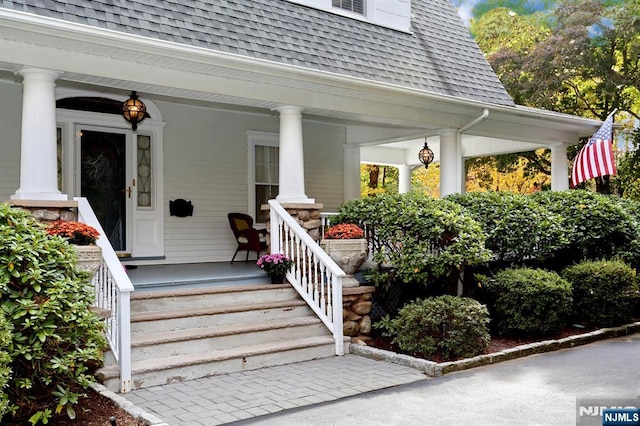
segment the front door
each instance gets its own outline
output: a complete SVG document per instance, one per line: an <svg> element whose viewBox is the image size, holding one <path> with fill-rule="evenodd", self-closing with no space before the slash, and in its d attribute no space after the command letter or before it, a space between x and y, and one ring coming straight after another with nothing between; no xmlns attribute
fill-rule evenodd
<svg viewBox="0 0 640 426"><path fill-rule="evenodd" d="M79 185L81 196L87 198L115 251L123 255L131 254L131 232L133 199L136 195L132 188L131 165L135 164L133 157L135 153L131 146L131 135L124 130L82 126L77 133L80 139L80 162Z"/></svg>

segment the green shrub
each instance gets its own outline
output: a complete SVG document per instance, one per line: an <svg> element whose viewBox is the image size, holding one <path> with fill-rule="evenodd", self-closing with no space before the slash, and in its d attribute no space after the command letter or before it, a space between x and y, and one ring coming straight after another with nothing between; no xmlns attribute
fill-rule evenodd
<svg viewBox="0 0 640 426"><path fill-rule="evenodd" d="M441 278L457 272L466 266L486 262L491 254L484 246L484 235L478 223L474 220L457 204L444 200L438 200L416 193L406 194L383 194L368 198L349 201L341 206L339 214L334 220L335 223L355 223L362 227L366 227L373 244L373 258L380 264L391 264L393 268L393 276L405 283L413 283L424 284L435 278Z"/></svg>
<svg viewBox="0 0 640 426"><path fill-rule="evenodd" d="M609 198L621 208L625 212L629 215L636 229L640 230L640 201L636 199L627 198L623 198L616 196L610 196ZM640 267L640 237L636 237L631 243L629 248L620 252L620 257L633 267L636 268ZM637 234L640 235L640 231Z"/></svg>
<svg viewBox="0 0 640 426"><path fill-rule="evenodd" d="M475 220L481 224L487 237L486 245L494 254L497 261L508 261L521 264L529 259L542 260L569 244L563 228L563 218L540 205L527 195L498 192L474 192L472 193L451 195L446 198L455 202L467 209Z"/></svg>
<svg viewBox="0 0 640 426"><path fill-rule="evenodd" d="M553 212L565 218L565 225L570 243L566 249L559 252L556 258L560 266L567 266L583 260L609 259L619 256L625 256L635 251L634 243L640 236L637 226L629 214L608 196L583 190L573 190L569 191L544 191L533 194L532 198Z"/></svg>
<svg viewBox="0 0 640 426"><path fill-rule="evenodd" d="M422 355L429 357L437 353L441 354L446 359L455 359L475 356L483 352L489 344L490 336L488 328L489 320L487 307L472 299L445 295L416 301L406 305L400 310L398 317L391 321L389 330L395 334L394 342L402 349L413 355Z"/></svg>
<svg viewBox="0 0 640 426"><path fill-rule="evenodd" d="M5 390L11 375L11 370L9 365L11 360L7 350L11 341L11 325L6 319L1 310L0 313L0 419L1 421L4 415L9 409L9 400Z"/></svg>
<svg viewBox="0 0 640 426"><path fill-rule="evenodd" d="M583 321L598 326L612 326L630 322L633 310L632 299L638 289L636 278L636 271L621 261L590 261L575 265L564 270L561 275L572 284L573 292L573 315L577 321Z"/></svg>
<svg viewBox="0 0 640 426"><path fill-rule="evenodd" d="M502 335L523 336L540 336L552 334L565 325L571 311L572 298L570 284L556 273L544 270L525 268L512 268L501 271L492 279L486 280L486 289L489 295L489 307L493 321L492 325L497 333Z"/></svg>
<svg viewBox="0 0 640 426"><path fill-rule="evenodd" d="M85 275L75 269L75 253L72 247L60 237L48 236L42 227L28 213L0 204L0 303L0 307L13 326L12 339L8 346L13 378L7 390L11 404L18 407L11 420L18 424L42 422L46 424L55 413L63 412L71 418L75 415L73 407L82 391L93 381L93 372L100 364L106 344L103 322L88 310L93 300L93 291Z"/></svg>

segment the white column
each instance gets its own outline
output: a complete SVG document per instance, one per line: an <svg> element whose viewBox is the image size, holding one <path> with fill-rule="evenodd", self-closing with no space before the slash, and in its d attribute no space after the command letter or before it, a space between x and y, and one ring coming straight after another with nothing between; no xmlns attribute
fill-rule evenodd
<svg viewBox="0 0 640 426"><path fill-rule="evenodd" d="M360 147L357 145L344 144L343 146L344 160L344 201L348 201L353 199L357 199L361 197L360 166Z"/></svg>
<svg viewBox="0 0 640 426"><path fill-rule="evenodd" d="M23 95L21 139L20 187L11 198L16 199L51 200L66 200L67 196L59 192L57 185L56 111L55 96L55 81L62 73L54 71L27 67L21 68L18 72L23 78Z"/></svg>
<svg viewBox="0 0 640 426"><path fill-rule="evenodd" d="M399 173L399 181L398 192L402 194L402 193L406 193L411 191L411 175L412 167L408 165L398 165Z"/></svg>
<svg viewBox="0 0 640 426"><path fill-rule="evenodd" d="M551 145L551 189L555 191L569 190L569 181L567 163L567 145L562 143Z"/></svg>
<svg viewBox="0 0 640 426"><path fill-rule="evenodd" d="M307 197L305 193L304 168L304 158L302 124L302 108L294 106L285 106L276 109L280 114L279 157L279 193L276 199L281 203L315 203L315 200Z"/></svg>
<svg viewBox="0 0 640 426"><path fill-rule="evenodd" d="M440 156L440 197L444 197L447 195L461 192L461 174L460 167L462 158L459 146L459 140L460 136L457 129L443 129L439 131L440 137L440 146L439 150Z"/></svg>

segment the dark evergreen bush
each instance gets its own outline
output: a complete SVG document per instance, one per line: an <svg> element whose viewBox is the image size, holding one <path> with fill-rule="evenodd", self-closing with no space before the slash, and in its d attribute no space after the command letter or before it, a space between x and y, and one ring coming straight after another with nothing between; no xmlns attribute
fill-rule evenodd
<svg viewBox="0 0 640 426"><path fill-rule="evenodd" d="M10 324L6 319L2 311L0 309L0 422L9 408L9 401L8 396L5 391L9 381L11 374L10 366L9 366L11 359L7 351L11 341L11 328Z"/></svg>
<svg viewBox="0 0 640 426"><path fill-rule="evenodd" d="M447 295L419 300L404 306L400 311L398 317L391 321L389 329L395 336L394 341L400 348L413 355L423 355L427 357L438 354L449 360L475 356L483 352L489 344L490 336L488 327L489 317L487 307L472 299Z"/></svg>
<svg viewBox="0 0 640 426"><path fill-rule="evenodd" d="M575 265L564 270L562 276L572 284L573 292L573 314L576 321L583 321L596 326L612 326L630 322L633 311L632 303L638 289L636 278L636 271L621 261L589 261Z"/></svg>
<svg viewBox="0 0 640 426"><path fill-rule="evenodd" d="M549 210L563 217L570 244L566 249L559 251L556 260L559 271L564 267L585 260L611 259L617 256L627 256L635 251L635 247L640 236L638 228L630 215L621 208L619 204L607 196L600 194L582 190L571 190L569 191L544 191L533 194L532 198Z"/></svg>
<svg viewBox="0 0 640 426"><path fill-rule="evenodd" d="M8 348L13 378L7 390L11 404L16 407L15 413L3 420L8 424L47 423L54 414L62 412L73 418L75 414L73 407L81 393L93 380L93 372L100 364L106 344L103 322L89 310L93 300L93 290L85 275L75 269L75 253L72 246L61 238L47 235L42 226L27 213L0 204L0 307L12 325L13 330Z"/></svg>
<svg viewBox="0 0 640 426"><path fill-rule="evenodd" d="M493 329L499 334L514 336L544 336L556 332L565 325L571 311L572 301L570 284L556 273L544 270L525 268L513 268L501 271L492 279L486 280L485 285L489 295L489 309L491 313Z"/></svg>
<svg viewBox="0 0 640 426"><path fill-rule="evenodd" d="M373 243L373 258L380 264L389 264L393 267L392 275L404 283L413 283L424 284L435 278L442 278L456 273L466 266L486 262L489 258L490 253L484 246L484 235L478 223L458 205L446 200L438 200L417 193L386 194L350 201L342 205L338 216L334 219L335 223L354 223L366 228Z"/></svg>
<svg viewBox="0 0 640 426"><path fill-rule="evenodd" d="M446 198L463 206L482 227L487 237L486 245L494 254L496 260L522 264L528 260L544 260L568 244L564 229L562 216L555 214L526 195L501 192L475 192L471 193L450 195Z"/></svg>

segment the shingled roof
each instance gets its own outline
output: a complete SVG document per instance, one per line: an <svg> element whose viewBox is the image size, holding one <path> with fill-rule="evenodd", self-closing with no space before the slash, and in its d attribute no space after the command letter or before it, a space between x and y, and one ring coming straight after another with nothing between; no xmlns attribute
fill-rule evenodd
<svg viewBox="0 0 640 426"><path fill-rule="evenodd" d="M141 36L292 65L468 99L502 105L515 105L472 39L450 3L446 0L412 0L412 34L399 31L281 0L197 0L186 2L178 0L0 0L0 7Z"/></svg>

